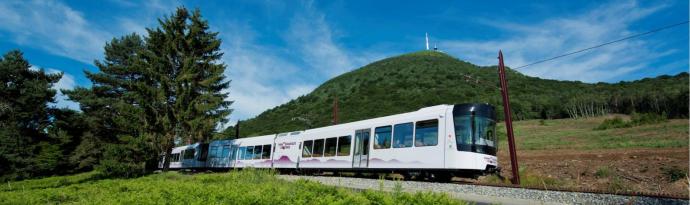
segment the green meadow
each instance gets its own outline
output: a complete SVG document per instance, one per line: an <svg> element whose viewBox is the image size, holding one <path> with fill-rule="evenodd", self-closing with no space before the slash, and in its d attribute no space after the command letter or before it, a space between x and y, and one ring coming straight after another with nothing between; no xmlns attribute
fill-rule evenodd
<svg viewBox="0 0 690 205"><path fill-rule="evenodd" d="M353 190L328 186L313 181L301 180L291 182L276 178L274 173L267 170L245 170L220 173L188 174L173 172L151 174L143 177L127 179L99 179L99 174L95 172L86 173L69 176L61 176L7 183L0 188L0 204L468 204L443 194L431 193L408 193L403 190L388 192L377 190Z"/></svg>

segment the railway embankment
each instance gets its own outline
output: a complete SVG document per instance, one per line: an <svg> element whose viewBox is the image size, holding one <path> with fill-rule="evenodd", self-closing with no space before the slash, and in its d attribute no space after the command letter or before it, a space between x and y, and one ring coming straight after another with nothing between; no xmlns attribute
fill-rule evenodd
<svg viewBox="0 0 690 205"><path fill-rule="evenodd" d="M444 183L413 181L402 181L346 177L319 176L279 175L280 178L290 181L304 179L317 182L328 185L353 189L364 189L385 191L424 192L429 192L444 193L456 198L481 204L513 204L517 205L528 204L638 204L642 205L651 204L688 204L687 199L678 199L658 197L642 196L625 196L621 195L588 193L544 190L504 187L487 186L467 184Z"/></svg>

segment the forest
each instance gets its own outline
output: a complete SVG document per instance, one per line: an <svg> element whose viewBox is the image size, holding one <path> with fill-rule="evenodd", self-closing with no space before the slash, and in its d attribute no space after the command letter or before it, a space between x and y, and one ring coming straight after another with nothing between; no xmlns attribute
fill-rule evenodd
<svg viewBox="0 0 690 205"><path fill-rule="evenodd" d="M79 103L81 110L59 109L48 104L55 102L56 90L51 87L61 79L62 73L49 74L43 69L34 69L19 50L8 51L0 59L0 146L0 181L18 180L35 177L83 172L96 169L104 177L131 177L143 175L156 169L160 153L169 153L176 142L205 142L213 136L218 124L225 121L231 112L230 106L232 102L226 100L229 82L223 74L227 66L219 61L223 55L220 51L221 41L202 17L199 10L191 11L181 7L169 16L159 19L159 27L148 28L145 36L134 33L113 39L104 45L104 59L94 61L97 72L84 71L92 86L60 91L71 100Z"/></svg>
<svg viewBox="0 0 690 205"><path fill-rule="evenodd" d="M327 81L310 93L268 110L253 118L240 122L240 137L286 132L330 125L333 119L333 105L337 95L338 103L338 122L343 123L413 111L424 107L442 104L489 103L497 108L498 113L503 113L502 102L498 83L497 66L484 67L475 65L436 51L421 51L384 59L343 74ZM613 113L629 114L636 113L655 113L670 118L688 118L689 84L688 72L684 72L673 76L665 75L633 81L623 81L615 83L589 83L543 79L522 74L515 70L507 68L507 77L514 120L541 119L584 118ZM219 138L234 138L235 132L231 126ZM497 115L499 120L503 120L503 115Z"/></svg>

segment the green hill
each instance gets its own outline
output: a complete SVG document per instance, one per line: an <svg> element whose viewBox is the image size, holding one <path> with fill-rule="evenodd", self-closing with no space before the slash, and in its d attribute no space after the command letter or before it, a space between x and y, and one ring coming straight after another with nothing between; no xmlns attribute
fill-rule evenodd
<svg viewBox="0 0 690 205"><path fill-rule="evenodd" d="M292 119L298 116L310 120L313 127L325 126L331 123L333 102L335 95L339 100L339 121L342 123L412 111L427 106L442 104L454 104L472 102L485 102L496 106L502 114L500 93L498 88L493 88L489 85L498 85L497 66L483 67L459 60L443 53L430 51L423 51L384 59L370 64L327 81L312 92L284 104L268 110L253 118L241 123L241 137L306 129L308 125L303 121ZM652 112L664 113L670 117L684 117L688 115L688 74L684 72L675 76L662 76L629 82L589 84L576 81L563 81L543 79L527 76L508 68L507 75L515 119L558 118L577 117L610 113ZM482 81L490 86L481 86L465 80L466 74ZM232 133L232 126L224 133Z"/></svg>

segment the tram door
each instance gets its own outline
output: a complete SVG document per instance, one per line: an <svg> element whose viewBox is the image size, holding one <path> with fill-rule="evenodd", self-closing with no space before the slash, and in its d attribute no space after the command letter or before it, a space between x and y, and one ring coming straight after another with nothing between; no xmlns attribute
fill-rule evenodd
<svg viewBox="0 0 690 205"><path fill-rule="evenodd" d="M353 168L364 168L368 167L368 159L370 135L370 129L364 129L362 130L357 130L355 134L355 138L353 160Z"/></svg>
<svg viewBox="0 0 690 205"><path fill-rule="evenodd" d="M236 145L231 145L230 148L228 155L229 155L227 159L225 160L228 160L228 167L234 167L235 165L236 160L237 156L238 150L239 147ZM225 150L225 147L224 148Z"/></svg>

